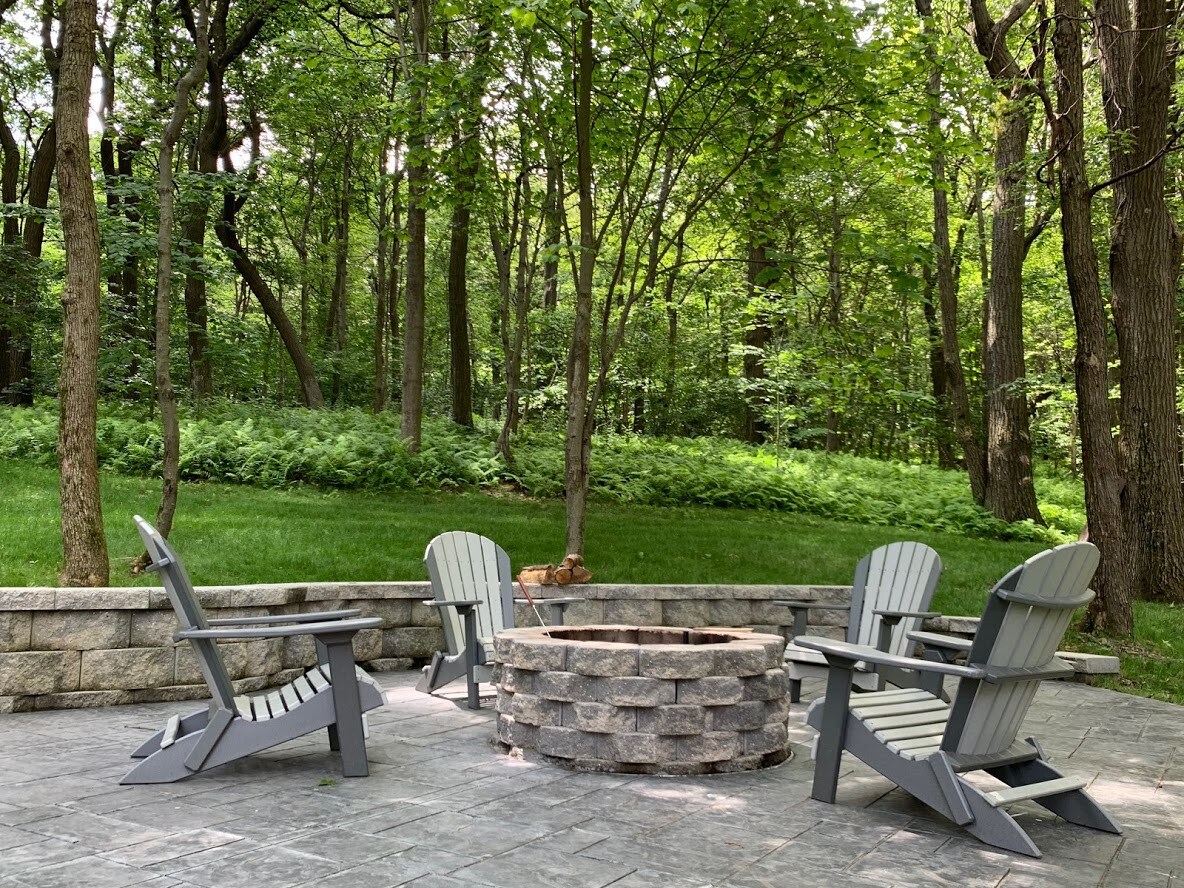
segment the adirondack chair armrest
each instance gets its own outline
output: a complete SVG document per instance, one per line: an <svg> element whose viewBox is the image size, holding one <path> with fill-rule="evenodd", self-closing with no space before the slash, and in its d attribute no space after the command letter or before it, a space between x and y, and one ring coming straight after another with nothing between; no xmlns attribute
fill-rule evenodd
<svg viewBox="0 0 1184 888"><path fill-rule="evenodd" d="M216 640L278 638L304 635L323 636L342 634L351 636L361 630L380 628L383 622L380 618L374 617L326 622L275 626L247 626L232 628L191 629L178 631L173 637L175 641L206 639Z"/></svg>
<svg viewBox="0 0 1184 888"><path fill-rule="evenodd" d="M968 678L984 678L984 671L978 668L963 666L950 663L923 660L890 654L870 646L860 645L814 636L804 636L794 640L798 646L818 651L826 657L829 663L853 664L859 662L893 667L914 671L929 672Z"/></svg>
<svg viewBox="0 0 1184 888"><path fill-rule="evenodd" d="M254 617L228 618L207 619L208 625L212 627L262 625L286 623L313 623L358 617L362 614L360 609L345 609L341 610L283 615L274 615Z"/></svg>
<svg viewBox="0 0 1184 888"><path fill-rule="evenodd" d="M514 599L515 604L529 604L537 606L549 606L551 625L564 625L564 617L566 609L571 604L583 602L584 598L566 597L547 598L541 597L536 599L518 598Z"/></svg>
<svg viewBox="0 0 1184 888"><path fill-rule="evenodd" d="M770 600L771 604L789 608L793 617L793 625L790 638L794 639L807 631L808 610L817 610L850 611L850 604L829 603L809 600Z"/></svg>
<svg viewBox="0 0 1184 888"><path fill-rule="evenodd" d="M925 659L951 663L969 651L972 645L972 640L958 637L923 631L909 631L908 638L913 641L921 643L925 650Z"/></svg>
<svg viewBox="0 0 1184 888"><path fill-rule="evenodd" d="M909 611L874 609L873 614L880 616L883 623L895 626L901 619L908 618L915 618L926 619L941 617L941 612L923 611Z"/></svg>
<svg viewBox="0 0 1184 888"><path fill-rule="evenodd" d="M454 607L463 615L466 609L470 609L482 605L484 602L475 599L469 600L434 600L435 599L421 602L424 606L439 608L450 607Z"/></svg>

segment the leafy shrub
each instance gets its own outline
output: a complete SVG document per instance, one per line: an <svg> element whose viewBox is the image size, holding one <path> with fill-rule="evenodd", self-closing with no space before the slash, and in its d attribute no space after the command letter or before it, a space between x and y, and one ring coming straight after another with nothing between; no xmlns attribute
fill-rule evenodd
<svg viewBox="0 0 1184 888"><path fill-rule="evenodd" d="M593 449L591 486L594 494L628 502L663 506L696 505L788 511L868 524L948 531L978 537L1057 542L1076 534L1085 521L1080 484L1062 476L1040 478L1036 486L1047 526L1001 522L972 502L964 474L935 467L802 450L777 451L719 438L661 439L624 435L599 435ZM531 496L556 497L564 491L562 437L557 433L526 432L514 442L515 462L509 467L494 451L495 428L468 430L440 421L427 421L421 452L410 454L399 435L398 416L356 410L310 411L221 405L181 417L181 474L189 481L215 480L274 487L304 484L360 489L423 489L486 488L509 483ZM133 475L154 475L160 472L162 445L158 423L123 409L106 408L99 422L99 455L106 470ZM55 410L39 407L31 409L0 408L0 458L24 458L52 465L55 459L57 417Z"/></svg>

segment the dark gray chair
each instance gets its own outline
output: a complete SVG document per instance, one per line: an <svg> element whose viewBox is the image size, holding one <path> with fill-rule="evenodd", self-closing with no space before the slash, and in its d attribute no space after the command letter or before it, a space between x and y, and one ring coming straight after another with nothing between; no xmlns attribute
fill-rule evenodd
<svg viewBox="0 0 1184 888"><path fill-rule="evenodd" d="M381 627L380 618L359 619L357 610L246 618L206 619L184 567L169 543L140 516L134 518L150 559L149 571L158 572L179 622L173 641L188 641L213 697L208 707L183 717L176 715L131 755L140 761L120 782L126 784L172 782L321 729L327 729L331 749L340 751L344 777L368 775L363 713L384 704L383 692L377 683L354 663L352 637L360 630ZM310 634L316 642L319 664L279 689L254 695L236 696L216 641L291 637Z"/></svg>
<svg viewBox="0 0 1184 888"><path fill-rule="evenodd" d="M1070 822L1117 834L1122 829L1083 789L1089 780L1065 776L1049 763L1035 738L1017 742L1019 729L1041 680L1071 676L1073 669L1054 655L1075 610L1094 597L1088 586L1098 565L1099 551L1090 543L1070 543L1038 554L1007 574L992 591L965 665L903 658L868 647L814 637L800 637L797 644L823 653L829 666L826 696L811 705L807 722L818 731L812 797L822 802L835 802L842 753L846 750L984 842L1018 853L1040 857L1039 849L1004 807L1031 799ZM952 705L923 690L889 690L851 697L851 678L858 661L956 676L960 679ZM992 791L968 781L964 774L983 770L1008 786Z"/></svg>
<svg viewBox="0 0 1184 888"><path fill-rule="evenodd" d="M429 694L462 677L467 681L467 708L478 709L480 705L478 683L490 680L494 635L515 625L511 564L507 553L490 539L471 532L454 531L441 534L429 541L424 558L431 582L433 598L423 603L440 611L446 650L435 653L416 689ZM562 625L565 606L583 600L578 598L546 598L537 602L551 607L551 624Z"/></svg>
<svg viewBox="0 0 1184 888"><path fill-rule="evenodd" d="M791 702L799 702L802 679L825 676L827 668L823 654L797 644L796 637L805 634L808 612L812 610L836 610L849 611L846 639L848 643L872 646L897 656L908 657L917 645L908 637L926 618L940 616L928 609L942 572L942 562L936 551L924 544L916 542L895 542L875 549L861 560L856 567L851 602L846 604L801 600L777 600L772 603L788 607L792 612L794 623L785 655L790 681ZM915 673L903 673L891 667L857 663L853 675L854 686L861 690L880 690L884 682L915 687L920 680ZM940 681L930 685L929 690L940 690Z"/></svg>

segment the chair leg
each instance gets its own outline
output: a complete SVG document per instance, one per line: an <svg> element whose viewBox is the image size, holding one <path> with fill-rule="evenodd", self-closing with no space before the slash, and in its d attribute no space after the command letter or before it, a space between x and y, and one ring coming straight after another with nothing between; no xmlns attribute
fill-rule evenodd
<svg viewBox="0 0 1184 888"><path fill-rule="evenodd" d="M979 790L961 778L959 782L963 790L963 795L970 808L974 818L973 822L964 826L969 833L985 843L1009 851L1037 858L1042 857L1042 853L1020 825L1011 816L1005 809L993 807L985 800Z"/></svg>
<svg viewBox="0 0 1184 888"><path fill-rule="evenodd" d="M848 705L853 671L850 665L837 665L833 663L829 667L826 695L823 705L815 756L815 771L811 795L815 800L831 803L835 801L842 754L844 749L846 726L849 715Z"/></svg>
<svg viewBox="0 0 1184 888"><path fill-rule="evenodd" d="M327 727L328 740L331 751L340 751L341 747L337 726L334 724Z"/></svg>
<svg viewBox="0 0 1184 888"><path fill-rule="evenodd" d="M799 703L801 698L801 679L795 679L791 678L789 681L790 699L790 703Z"/></svg>
<svg viewBox="0 0 1184 888"><path fill-rule="evenodd" d="M347 777L368 776L368 763L366 753L361 705L352 647L349 638L327 645L331 677L333 699L335 710L335 725L341 753L343 775Z"/></svg>
<svg viewBox="0 0 1184 888"><path fill-rule="evenodd" d="M181 719L177 736L184 736L205 727L209 723L210 712L208 707L199 711L186 716ZM159 750L161 741L165 732L162 728L155 733L131 754L131 758L140 759L145 758Z"/></svg>

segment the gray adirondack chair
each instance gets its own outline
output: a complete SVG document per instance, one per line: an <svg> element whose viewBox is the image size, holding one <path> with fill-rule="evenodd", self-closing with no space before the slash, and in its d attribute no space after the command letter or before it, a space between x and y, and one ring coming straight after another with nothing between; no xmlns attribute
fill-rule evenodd
<svg viewBox="0 0 1184 888"><path fill-rule="evenodd" d="M794 624L785 655L790 681L791 702L800 702L801 681L805 678L826 676L826 659L821 653L796 644L796 637L805 635L808 610L850 610L845 641L854 644L872 646L900 657L912 655L916 645L907 635L919 627L922 619L940 615L927 610L942 572L942 560L931 547L917 542L896 542L877 548L858 563L854 578L852 599L849 605L799 600L777 600L772 603L789 607L793 614ZM904 687L918 686L918 682L927 682L931 690L940 691L940 677L934 681L889 666L857 663L853 676L854 686L861 690L878 690L885 681Z"/></svg>
<svg viewBox="0 0 1184 888"><path fill-rule="evenodd" d="M188 641L213 697L208 707L185 716L175 715L131 755L140 761L120 782L126 784L172 782L321 729L327 729L331 749L341 752L343 774L348 777L368 775L363 713L384 704L381 687L354 663L351 639L359 630L381 627L380 618L359 619L357 610L246 618L206 619L182 563L168 542L140 516L134 518L150 560L149 571L158 572L179 622L174 641ZM281 638L300 635L314 636L319 664L279 689L254 695L236 695L216 642L225 639Z"/></svg>
<svg viewBox="0 0 1184 888"><path fill-rule="evenodd" d="M830 664L826 695L810 707L807 722L817 730L813 798L834 803L842 752L846 750L985 843L1038 858L1040 851L1004 806L1031 799L1070 822L1118 834L1121 827L1083 790L1088 779L1065 776L1049 763L1035 738L1017 741L1018 732L1041 680L1072 675L1072 668L1054 655L1075 609L1088 603L1094 595L1088 588L1099 560L1098 550L1090 543L1070 543L1038 554L1007 574L992 591L965 665L924 660L908 660L867 647L813 637L798 638L799 645L821 652ZM853 666L859 660L923 670L961 678L952 705L923 690L891 690L850 697ZM1007 786L989 791L967 780L964 775L983 770Z"/></svg>
<svg viewBox="0 0 1184 888"><path fill-rule="evenodd" d="M424 559L430 577L433 598L423 604L437 609L442 621L446 650L437 652L423 671L417 690L429 694L463 676L466 680L468 709L480 708L478 683L490 680L494 636L502 630L514 627L514 602L511 566L507 553L490 539L471 532L454 531L441 534L429 541ZM548 598L538 601L550 607L551 625L562 625L564 609L581 598Z"/></svg>

